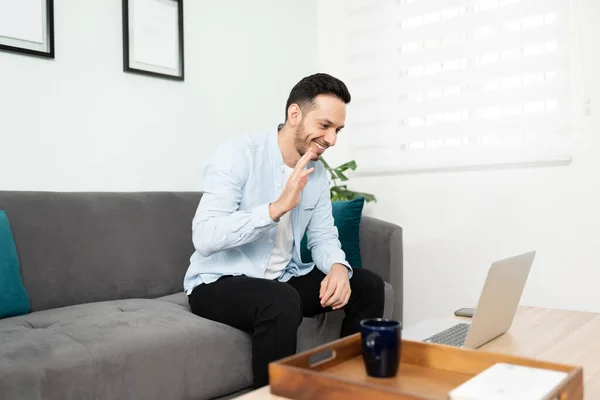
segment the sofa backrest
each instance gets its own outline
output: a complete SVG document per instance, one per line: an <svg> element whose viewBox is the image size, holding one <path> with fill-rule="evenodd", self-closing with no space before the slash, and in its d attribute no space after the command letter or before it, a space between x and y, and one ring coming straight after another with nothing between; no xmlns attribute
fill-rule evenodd
<svg viewBox="0 0 600 400"><path fill-rule="evenodd" d="M169 193L165 192L113 193L14 192L0 191L0 210L5 210L11 225L21 267L21 272L33 311L89 302L138 297L152 298L183 291L184 275L193 251L191 232L192 221L202 193Z"/></svg>

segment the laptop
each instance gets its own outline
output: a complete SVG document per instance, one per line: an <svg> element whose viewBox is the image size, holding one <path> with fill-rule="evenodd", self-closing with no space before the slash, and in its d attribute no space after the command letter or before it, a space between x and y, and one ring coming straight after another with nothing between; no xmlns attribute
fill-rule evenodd
<svg viewBox="0 0 600 400"><path fill-rule="evenodd" d="M503 334L510 328L515 314L536 253L532 251L492 263L488 271L487 277L471 322L460 321L455 318L427 320L405 328L402 332L403 339L441 344L471 349L476 349Z"/></svg>

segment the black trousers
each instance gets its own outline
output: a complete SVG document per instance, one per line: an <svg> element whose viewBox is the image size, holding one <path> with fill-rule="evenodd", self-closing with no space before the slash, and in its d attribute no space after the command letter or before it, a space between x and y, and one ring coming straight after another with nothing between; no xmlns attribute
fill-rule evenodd
<svg viewBox="0 0 600 400"><path fill-rule="evenodd" d="M312 317L332 310L321 307L319 297L320 285L325 276L319 269L315 268L305 276L292 278L286 284L279 281L241 276L226 276L211 284L198 285L189 296L189 301L192 312L199 316L226 324L249 333L252 338L252 362L255 388L268 385L268 363L292 355L296 352L297 330L304 317ZM382 279L374 273L362 268L355 268L350 282L351 294L348 304L344 307L345 314L340 333L341 337L359 332L361 319L382 317L384 306L384 284Z"/></svg>

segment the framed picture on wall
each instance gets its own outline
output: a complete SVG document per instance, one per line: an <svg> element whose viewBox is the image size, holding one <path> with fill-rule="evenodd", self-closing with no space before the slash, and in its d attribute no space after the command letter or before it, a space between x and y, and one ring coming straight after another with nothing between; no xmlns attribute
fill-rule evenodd
<svg viewBox="0 0 600 400"><path fill-rule="evenodd" d="M122 4L123 10L123 51L124 71L133 73L184 81L184 40L183 17L183 0L123 0Z"/></svg>
<svg viewBox="0 0 600 400"><path fill-rule="evenodd" d="M49 58L54 58L54 23L53 0L0 0L0 50L13 52Z"/></svg>

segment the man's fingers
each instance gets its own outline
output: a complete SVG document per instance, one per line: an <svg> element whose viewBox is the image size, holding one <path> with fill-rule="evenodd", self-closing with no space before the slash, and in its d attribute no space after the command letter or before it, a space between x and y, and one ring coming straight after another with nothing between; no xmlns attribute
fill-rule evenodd
<svg viewBox="0 0 600 400"><path fill-rule="evenodd" d="M320 288L320 292L319 297L322 299L326 291L329 280L329 276L326 276L321 282Z"/></svg>
<svg viewBox="0 0 600 400"><path fill-rule="evenodd" d="M351 295L351 291L348 287L348 290L347 288L342 296L342 299L331 308L334 310L336 310L344 307L348 302Z"/></svg>
<svg viewBox="0 0 600 400"><path fill-rule="evenodd" d="M336 309L343 305L343 302L346 296L346 289L344 286L340 291L339 297L337 297L337 300L333 302L332 301L331 307L335 309Z"/></svg>
<svg viewBox="0 0 600 400"><path fill-rule="evenodd" d="M336 287L335 283L330 281L328 284L323 296L321 300L321 307L325 307L329 301L329 300L334 293Z"/></svg>
<svg viewBox="0 0 600 400"><path fill-rule="evenodd" d="M335 288L335 290L333 294L326 303L325 305L331 307L337 304L342 298L342 296L344 288L342 284L338 282Z"/></svg>
<svg viewBox="0 0 600 400"><path fill-rule="evenodd" d="M300 175L301 178L305 177L306 176L307 176L313 172L314 172L315 168L313 167L310 168L310 169L303 171Z"/></svg>
<svg viewBox="0 0 600 400"><path fill-rule="evenodd" d="M295 168L297 172L301 171L305 168L312 157L313 155L312 149L309 149L300 159L297 163Z"/></svg>
<svg viewBox="0 0 600 400"><path fill-rule="evenodd" d="M334 287L335 286L330 284L324 294L321 300L321 306L323 307L327 307L330 299L334 292Z"/></svg>
<svg viewBox="0 0 600 400"><path fill-rule="evenodd" d="M342 307L348 304L350 296L351 296L351 292L349 289L348 291L345 298L343 303L342 306Z"/></svg>

